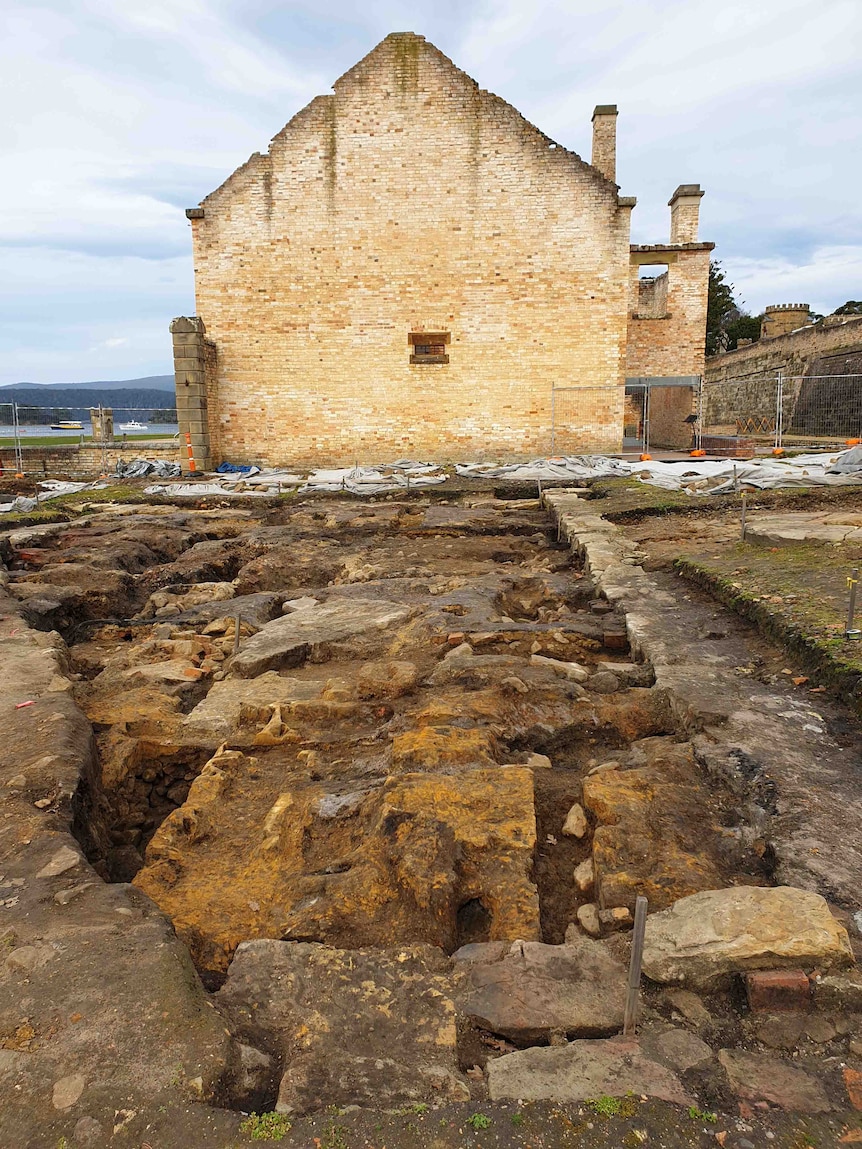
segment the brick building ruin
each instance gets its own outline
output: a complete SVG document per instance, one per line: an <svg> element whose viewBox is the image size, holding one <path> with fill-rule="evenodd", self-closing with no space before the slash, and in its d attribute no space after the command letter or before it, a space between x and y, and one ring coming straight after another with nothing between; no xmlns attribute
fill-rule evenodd
<svg viewBox="0 0 862 1149"><path fill-rule="evenodd" d="M264 154L255 154L187 215L192 223L197 316L172 322L180 429L189 432L199 466L228 460L268 465L383 461L408 456L440 459L527 458L538 454L619 451L623 441L625 399L647 380L670 385L654 389L653 420L678 434L691 407L691 386L703 370L709 256L713 245L698 241L699 185L682 184L672 196L669 243L630 245L630 218L636 199L621 196L615 178L617 108L605 104L594 109L591 164L551 140L503 100L480 87L422 37L408 33L390 35L287 124Z"/></svg>

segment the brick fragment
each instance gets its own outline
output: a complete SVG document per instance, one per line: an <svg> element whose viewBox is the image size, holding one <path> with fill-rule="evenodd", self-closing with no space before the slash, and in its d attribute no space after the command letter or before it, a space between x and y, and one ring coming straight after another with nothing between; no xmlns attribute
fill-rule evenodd
<svg viewBox="0 0 862 1149"><path fill-rule="evenodd" d="M749 1007L753 1011L795 1011L804 1010L809 1007L811 994L809 978L803 970L768 970L748 972L745 977L746 989Z"/></svg>

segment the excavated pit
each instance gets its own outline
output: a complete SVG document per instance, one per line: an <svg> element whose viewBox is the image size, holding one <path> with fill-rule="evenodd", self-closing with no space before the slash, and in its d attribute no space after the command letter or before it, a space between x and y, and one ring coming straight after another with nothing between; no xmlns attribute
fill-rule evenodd
<svg viewBox="0 0 862 1149"><path fill-rule="evenodd" d="M741 820L733 797L705 780L646 664L631 662L624 619L601 599L537 501L487 498L389 500L320 499L273 511L129 512L53 529L7 555L15 591L34 626L60 630L69 644L78 703L93 726L97 766L75 795L73 829L98 873L108 882L135 882L171 920L208 990L221 988L240 944L267 939L324 945L340 952L429 945L450 955L467 945L519 939L561 945L586 905L605 915L596 933L625 928L637 893L647 886L653 909L698 890L766 879L762 857L747 856L730 828ZM281 1054L271 1024L249 1018L240 974L223 1005L250 1048L269 1051L259 1074L231 1066L222 1097L228 1105L275 1104ZM475 1064L483 1026L459 1022L459 1066ZM580 832L563 829L575 805L584 808ZM578 884L572 875L592 858L592 877Z"/></svg>

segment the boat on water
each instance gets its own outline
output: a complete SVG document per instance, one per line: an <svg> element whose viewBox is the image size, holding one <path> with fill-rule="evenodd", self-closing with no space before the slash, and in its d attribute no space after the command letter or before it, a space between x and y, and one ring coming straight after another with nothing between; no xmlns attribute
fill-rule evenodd
<svg viewBox="0 0 862 1149"><path fill-rule="evenodd" d="M131 421L119 424L119 430L122 432L132 432L145 431L148 429L148 425L132 419Z"/></svg>
<svg viewBox="0 0 862 1149"><path fill-rule="evenodd" d="M54 430L73 431L83 431L83 422L76 420L62 420L52 424L50 429Z"/></svg>

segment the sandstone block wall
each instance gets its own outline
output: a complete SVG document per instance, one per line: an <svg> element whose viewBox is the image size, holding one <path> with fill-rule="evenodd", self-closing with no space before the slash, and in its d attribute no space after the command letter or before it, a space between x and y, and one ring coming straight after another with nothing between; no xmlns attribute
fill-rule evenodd
<svg viewBox="0 0 862 1149"><path fill-rule="evenodd" d="M601 404L588 403L577 432L593 451L614 451L621 446L628 300L630 201L620 203L616 186L573 153L557 146L502 100L483 90L420 36L391 36L334 84L334 94L315 99L276 136L267 155L255 155L193 212L197 312L213 345L205 366L212 456L267 464L378 461L411 455L445 458L525 457L550 451L552 386L613 387ZM446 333L448 362L411 363L410 334Z"/></svg>
<svg viewBox="0 0 862 1149"><path fill-rule="evenodd" d="M114 470L118 461L129 462L141 458L145 459L172 462L180 462L180 448L176 442L150 443L116 441L104 447L91 445L47 447L23 446L22 451L25 474L37 477L55 477L67 475L72 478L94 478L104 472L106 466L109 474ZM0 476L15 474L18 469L13 446L0 449Z"/></svg>
<svg viewBox="0 0 862 1149"><path fill-rule="evenodd" d="M775 376L780 369L787 378L809 375L854 373L860 369L854 357L862 353L862 316L856 317L829 317L815 324L710 358L706 363L705 382L711 384L755 376Z"/></svg>
<svg viewBox="0 0 862 1149"><path fill-rule="evenodd" d="M705 425L730 433L738 430L768 433L775 428L778 372L783 374L782 415L784 431L828 435L858 435L860 413L857 380L847 376L862 375L862 317L834 317L710 358L705 368Z"/></svg>

